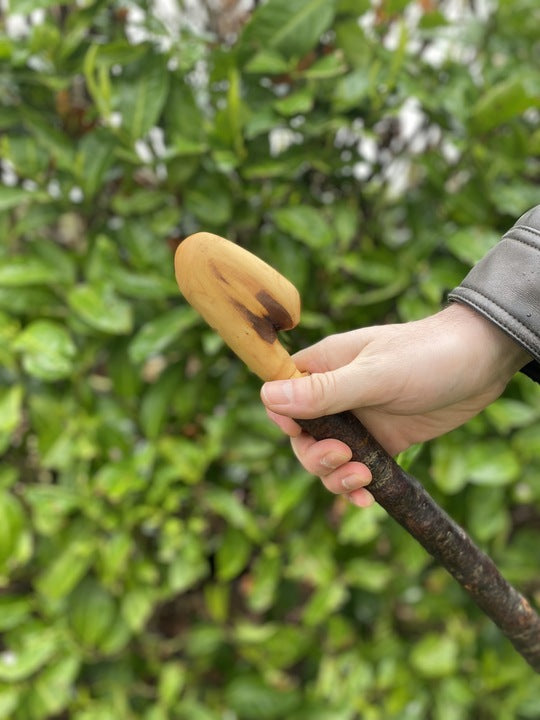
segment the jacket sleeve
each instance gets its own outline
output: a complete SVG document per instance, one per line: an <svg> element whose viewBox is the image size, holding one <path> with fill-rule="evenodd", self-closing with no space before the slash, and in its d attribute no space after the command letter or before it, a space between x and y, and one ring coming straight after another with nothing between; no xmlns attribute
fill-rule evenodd
<svg viewBox="0 0 540 720"><path fill-rule="evenodd" d="M531 354L534 359L521 370L540 383L540 204L524 214L499 242L469 273L458 287L449 294L449 300L463 303L471 307L496 324Z"/></svg>

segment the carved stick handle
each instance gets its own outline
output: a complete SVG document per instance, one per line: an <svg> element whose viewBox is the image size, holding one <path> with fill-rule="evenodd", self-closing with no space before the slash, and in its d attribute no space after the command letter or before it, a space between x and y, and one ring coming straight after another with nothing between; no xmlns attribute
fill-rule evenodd
<svg viewBox="0 0 540 720"><path fill-rule="evenodd" d="M370 434L352 413L347 412L311 420L295 420L304 430L318 440L336 438L346 443L352 451L353 460L365 463L371 470L373 478L368 488L377 502L421 544L460 584L478 605L501 630L535 671L540 673L540 618L527 601L512 585L505 580L491 559L475 545L467 533L440 508L416 478L410 475L399 466Z"/></svg>

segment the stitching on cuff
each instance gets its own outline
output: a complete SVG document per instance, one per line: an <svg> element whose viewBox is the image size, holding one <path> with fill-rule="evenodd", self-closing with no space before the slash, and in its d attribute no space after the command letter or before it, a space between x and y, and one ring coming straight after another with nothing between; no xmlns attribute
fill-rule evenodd
<svg viewBox="0 0 540 720"><path fill-rule="evenodd" d="M511 233L516 230L520 230L530 232L536 235L540 238L540 231L526 226L515 226L508 231L503 237L502 239L510 239L519 242L540 251L540 249L537 244L518 237L514 237Z"/></svg>
<svg viewBox="0 0 540 720"><path fill-rule="evenodd" d="M506 322L500 319L489 318L493 322L506 330L529 350L534 358L538 352L535 347L524 337ZM537 335L520 321L517 317L486 295L481 292L462 283L461 287L474 292L511 318L522 328L535 335ZM460 298L456 296L460 299L464 300L474 307L482 313L486 313L486 308L484 308L473 300L469 298Z"/></svg>

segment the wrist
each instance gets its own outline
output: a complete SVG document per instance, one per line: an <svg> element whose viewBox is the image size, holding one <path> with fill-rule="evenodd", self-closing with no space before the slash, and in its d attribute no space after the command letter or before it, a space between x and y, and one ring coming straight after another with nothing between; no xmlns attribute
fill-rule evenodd
<svg viewBox="0 0 540 720"><path fill-rule="evenodd" d="M530 362L533 358L510 334L506 332L493 321L469 306L458 301L452 303L442 312L457 325L465 343L471 343L473 347L481 348L487 359L500 368L501 374L509 378Z"/></svg>

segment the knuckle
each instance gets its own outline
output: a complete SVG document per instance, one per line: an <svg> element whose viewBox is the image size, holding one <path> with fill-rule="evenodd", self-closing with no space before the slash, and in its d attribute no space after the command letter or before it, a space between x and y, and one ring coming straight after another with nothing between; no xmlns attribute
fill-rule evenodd
<svg viewBox="0 0 540 720"><path fill-rule="evenodd" d="M336 392L335 381L332 374L324 373L316 373L311 376L312 406L321 415L328 414L331 404L331 399L335 396Z"/></svg>

